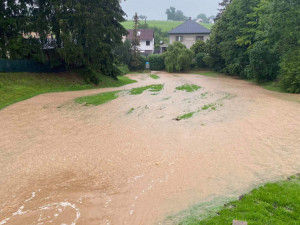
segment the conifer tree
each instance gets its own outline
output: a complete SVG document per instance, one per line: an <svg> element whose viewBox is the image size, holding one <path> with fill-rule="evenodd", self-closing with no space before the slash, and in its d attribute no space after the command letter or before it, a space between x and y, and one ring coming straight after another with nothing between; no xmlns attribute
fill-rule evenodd
<svg viewBox="0 0 300 225"><path fill-rule="evenodd" d="M139 18L137 14L138 13L135 13L134 20L133 32L132 49L132 56L131 67L135 69L140 66L141 63L139 59L140 54L139 49L140 43L140 39L139 35L140 35L138 27L139 27Z"/></svg>

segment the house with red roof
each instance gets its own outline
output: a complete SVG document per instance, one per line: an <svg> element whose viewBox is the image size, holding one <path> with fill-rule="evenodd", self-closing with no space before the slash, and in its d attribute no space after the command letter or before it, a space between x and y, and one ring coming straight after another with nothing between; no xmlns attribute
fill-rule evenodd
<svg viewBox="0 0 300 225"><path fill-rule="evenodd" d="M148 55L153 53L154 51L154 30L152 29L139 29L137 33L138 36L140 41L139 51L144 54ZM126 30L128 31L128 35L126 36L125 40L133 41L134 39L133 30Z"/></svg>

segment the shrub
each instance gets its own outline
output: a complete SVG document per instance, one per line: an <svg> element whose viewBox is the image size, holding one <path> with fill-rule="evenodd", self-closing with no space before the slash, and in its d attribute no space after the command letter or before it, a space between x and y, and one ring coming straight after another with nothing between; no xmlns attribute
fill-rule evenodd
<svg viewBox="0 0 300 225"><path fill-rule="evenodd" d="M125 75L129 73L130 71L127 65L123 64L118 65L117 67L120 71L120 75Z"/></svg>
<svg viewBox="0 0 300 225"><path fill-rule="evenodd" d="M281 76L280 83L283 89L291 93L300 93L300 47L294 49L289 52L284 56L280 65L281 65Z"/></svg>
<svg viewBox="0 0 300 225"><path fill-rule="evenodd" d="M198 40L196 43L195 42L191 48L191 50L194 54L196 56L197 54L206 52L206 47L205 42L201 41L203 40Z"/></svg>
<svg viewBox="0 0 300 225"><path fill-rule="evenodd" d="M165 68L163 55L151 55L148 57L150 64L150 69L153 70L160 71L165 69L163 68Z"/></svg>
<svg viewBox="0 0 300 225"><path fill-rule="evenodd" d="M164 58L165 66L168 72L183 71L187 70L189 69L192 62L193 57L193 53L188 49L187 50L186 46L179 42L174 42L174 44L170 45L167 50L168 51L164 53Z"/></svg>
<svg viewBox="0 0 300 225"><path fill-rule="evenodd" d="M146 57L142 55L139 56L140 66L136 69L140 70L144 70L145 69L145 65L147 61Z"/></svg>
<svg viewBox="0 0 300 225"><path fill-rule="evenodd" d="M195 58L196 65L200 68L202 68L206 67L206 62L205 64L204 58L206 57L206 53L202 52L201 52L197 54Z"/></svg>
<svg viewBox="0 0 300 225"><path fill-rule="evenodd" d="M266 44L260 41L260 42L255 43L249 54L250 64L249 69L247 69L247 77L252 77L256 79L256 81L261 82L271 81L275 80L278 74L279 68L279 58L278 56L274 51L270 50Z"/></svg>
<svg viewBox="0 0 300 225"><path fill-rule="evenodd" d="M98 85L100 81L100 79L101 73L99 73L92 69L78 69L77 71L79 72L80 76L84 79L86 83L92 83Z"/></svg>
<svg viewBox="0 0 300 225"><path fill-rule="evenodd" d="M113 51L114 56L117 62L128 65L130 64L132 56L131 53L131 42L127 40L123 43L122 43L116 47Z"/></svg>
<svg viewBox="0 0 300 225"><path fill-rule="evenodd" d="M145 65L147 60L145 56L141 55L139 55L135 60L132 56L132 59L130 65L130 69L135 71L139 70L143 70L145 69Z"/></svg>

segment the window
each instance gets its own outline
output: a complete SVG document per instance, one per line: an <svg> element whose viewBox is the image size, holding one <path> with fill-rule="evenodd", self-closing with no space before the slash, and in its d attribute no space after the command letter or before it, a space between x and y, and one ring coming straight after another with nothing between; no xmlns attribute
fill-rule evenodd
<svg viewBox="0 0 300 225"><path fill-rule="evenodd" d="M150 46L150 41L146 41L146 46Z"/></svg>
<svg viewBox="0 0 300 225"><path fill-rule="evenodd" d="M137 34L137 36L140 36L141 35L141 31L138 31Z"/></svg>
<svg viewBox="0 0 300 225"><path fill-rule="evenodd" d="M204 41L204 36L196 36L196 41L200 40Z"/></svg>
<svg viewBox="0 0 300 225"><path fill-rule="evenodd" d="M176 41L183 42L183 36L176 36Z"/></svg>

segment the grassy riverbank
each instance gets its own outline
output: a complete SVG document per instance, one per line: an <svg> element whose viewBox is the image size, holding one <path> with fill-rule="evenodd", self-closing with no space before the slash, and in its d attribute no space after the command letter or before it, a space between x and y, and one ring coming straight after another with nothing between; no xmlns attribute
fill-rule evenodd
<svg viewBox="0 0 300 225"><path fill-rule="evenodd" d="M28 99L37 95L52 92L77 91L81 90L90 89L110 87L117 87L136 82L124 76L118 77L118 80L105 76L101 76L99 85L87 84L78 74L74 73L57 73L50 74L20 73L0 73L0 109L4 108L14 103Z"/></svg>

